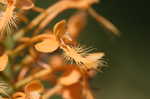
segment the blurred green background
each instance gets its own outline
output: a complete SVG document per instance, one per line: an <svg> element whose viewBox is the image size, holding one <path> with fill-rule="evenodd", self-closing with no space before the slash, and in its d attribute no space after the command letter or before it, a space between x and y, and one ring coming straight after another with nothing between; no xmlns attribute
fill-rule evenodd
<svg viewBox="0 0 150 99"><path fill-rule="evenodd" d="M119 28L122 33L120 37L116 37L112 36L109 32L105 31L93 18L89 17L89 21L88 25L85 30L81 33L80 40L81 43L97 48L98 51L102 51L106 53L106 62L108 63L108 67L107 68L103 70L103 73L99 73L96 78L94 78L91 82L91 86L93 91L96 96L96 99L150 99L150 77L149 79L150 71L149 73L150 67L150 37L150 21L148 21L150 17L149 12L150 8L149 7L148 2L140 0L101 0L101 3L93 6L97 11L110 20ZM43 5L42 6L40 0L36 0L40 2L36 4L46 8L52 2L57 0L42 0ZM59 20L63 19L65 17L69 16L72 11L65 11L65 13L60 15L52 23L54 23ZM46 2L49 1L49 3Z"/></svg>
<svg viewBox="0 0 150 99"><path fill-rule="evenodd" d="M97 97L96 99L150 99L150 77L149 79L150 73L150 37L150 21L148 21L150 17L149 14L150 6L149 8L148 2L140 0L102 0L101 4L97 5L95 5L96 10L103 15L112 21L121 31L122 32L121 37L117 38L109 36L100 28L99 27L97 23L93 21L91 21L91 31L87 37L86 39L89 39L90 44L91 44L95 47L97 47L105 52L108 57L108 62L107 60L109 67L104 72L104 73L98 75L96 79L94 79L92 86L98 87L98 90L93 91L95 92ZM94 34L93 32L94 29Z"/></svg>

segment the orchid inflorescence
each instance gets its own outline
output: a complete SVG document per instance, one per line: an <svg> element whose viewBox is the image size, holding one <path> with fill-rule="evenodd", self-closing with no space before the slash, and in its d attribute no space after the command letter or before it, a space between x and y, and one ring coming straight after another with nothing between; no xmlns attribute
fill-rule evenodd
<svg viewBox="0 0 150 99"><path fill-rule="evenodd" d="M47 9L36 6L36 2L49 2L45 0L44 1L32 0L0 0L0 80L0 99L49 99L52 95L57 94L61 95L65 99L95 99L89 87L88 81L90 77L93 77L97 71L102 69L100 68L103 67L105 62L104 59L105 54L102 52L94 52L93 48L87 47L79 43L77 39L80 33L86 27L88 14L94 18L105 28L109 31L116 35L119 35L119 30L112 23L102 16L95 11L92 7L93 4L99 3L99 0L59 0L55 2L55 4L49 6ZM53 29L49 29L48 26L57 16L65 11L65 10L76 9L76 13L66 20L63 19L54 25ZM45 81L49 81L54 84L54 88L46 88L43 83ZM39 13L39 14L31 20L27 16L31 11ZM55 72L59 72L63 74L56 78ZM26 25L18 25L24 23ZM13 89L10 91L6 90L8 89Z"/></svg>

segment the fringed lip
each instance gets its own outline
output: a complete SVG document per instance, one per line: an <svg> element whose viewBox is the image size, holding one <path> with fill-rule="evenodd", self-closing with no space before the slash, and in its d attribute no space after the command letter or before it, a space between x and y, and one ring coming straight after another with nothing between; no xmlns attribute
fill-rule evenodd
<svg viewBox="0 0 150 99"><path fill-rule="evenodd" d="M102 66L102 64L101 60L104 56L104 53L100 52L95 52L97 53L90 52L91 49L86 50L88 49L81 47L83 46L73 47L67 46L63 48L64 52L63 55L66 61L70 63L74 63L73 62L79 66L81 66L85 69L99 69L97 68Z"/></svg>

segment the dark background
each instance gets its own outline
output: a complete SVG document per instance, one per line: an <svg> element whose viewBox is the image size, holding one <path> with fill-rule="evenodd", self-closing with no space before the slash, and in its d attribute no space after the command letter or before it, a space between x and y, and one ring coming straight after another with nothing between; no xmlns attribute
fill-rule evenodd
<svg viewBox="0 0 150 99"><path fill-rule="evenodd" d="M150 71L150 38L150 26L149 19L150 17L149 12L150 10L149 3L145 0L101 0L101 4L94 6L98 12L112 21L121 31L122 32L121 37L117 38L109 36L105 31L103 32L98 29L101 29L97 26L96 22L92 22L91 26L95 28L95 33L92 32L94 30L91 30L91 34L88 35L95 35L87 37L92 41L89 43L92 43L97 47L105 52L108 57L108 61L109 67L104 72L99 74L95 80L97 84L93 84L91 85L100 88L94 91L97 95L97 99L150 99L150 77L149 79Z"/></svg>
<svg viewBox="0 0 150 99"><path fill-rule="evenodd" d="M149 79L150 71L150 35L150 25L149 21L150 15L150 9L148 1L144 0L101 0L101 3L93 6L96 10L98 12L113 22L120 30L122 32L120 37L116 37L112 36L109 32L105 31L96 21L89 16L89 22L85 30L81 33L80 40L81 43L84 44L97 48L98 51L102 51L106 53L106 57L105 59L108 64L108 67L103 70L103 73L98 73L98 75L91 82L91 86L94 93L96 95L96 99L150 99L150 77ZM55 20L60 20L65 17L69 15L70 12L66 12L60 16ZM44 4L41 6L45 7L51 3L44 3L44 1L47 2L47 1L51 2L56 0L41 0ZM40 3L40 0L36 0L39 1Z"/></svg>

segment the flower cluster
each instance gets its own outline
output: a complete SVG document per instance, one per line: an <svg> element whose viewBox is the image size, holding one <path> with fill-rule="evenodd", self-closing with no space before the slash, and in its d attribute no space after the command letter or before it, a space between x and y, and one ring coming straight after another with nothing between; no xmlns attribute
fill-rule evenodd
<svg viewBox="0 0 150 99"><path fill-rule="evenodd" d="M48 1L28 0L0 0L0 81L0 99L48 99L55 94L60 95L64 99L94 99L94 96L90 89L88 81L95 76L96 72L102 68L104 64L104 59L105 54L102 52L94 52L92 48L86 47L78 42L78 38L80 33L84 29L87 24L87 20L88 14L90 15L100 23L100 25L107 29L109 31L116 35L119 35L119 31L112 23L102 16L95 11L92 7L93 4L99 3L99 0L60 0L56 1L53 5L50 5L47 9L36 6L36 2L45 2L49 3ZM49 29L49 25L57 16L65 11L65 10L76 9L76 12L67 19L65 20L63 19L54 25L53 29ZM40 13L32 19L30 19L26 16L32 12ZM46 82L48 82L48 87L44 87Z"/></svg>

